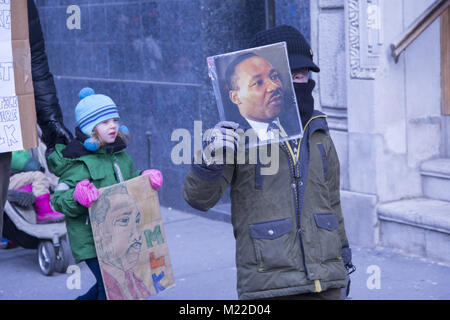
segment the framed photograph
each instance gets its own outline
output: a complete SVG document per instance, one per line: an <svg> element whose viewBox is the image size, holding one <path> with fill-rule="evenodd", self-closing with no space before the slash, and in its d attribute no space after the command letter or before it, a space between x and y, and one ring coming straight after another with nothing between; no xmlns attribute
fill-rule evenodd
<svg viewBox="0 0 450 320"><path fill-rule="evenodd" d="M221 121L232 121L238 123L240 129L253 131L257 137L257 141L249 146L271 143L275 141L280 142L287 140L301 138L303 133L297 101L292 81L287 52L286 42L279 43L208 57L207 60L209 73L213 86Z"/></svg>

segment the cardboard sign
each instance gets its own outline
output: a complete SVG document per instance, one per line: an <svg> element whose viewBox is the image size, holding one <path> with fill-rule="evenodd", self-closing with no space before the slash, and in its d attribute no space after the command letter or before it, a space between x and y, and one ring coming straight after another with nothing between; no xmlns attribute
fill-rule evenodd
<svg viewBox="0 0 450 320"><path fill-rule="evenodd" d="M160 212L158 193L151 187L148 176L144 175L106 188L101 188L98 200L89 209L89 213L97 254L108 300L130 300L145 299L175 285L167 243Z"/></svg>
<svg viewBox="0 0 450 320"><path fill-rule="evenodd" d="M28 23L27 0L0 0L0 153L37 147L38 143L34 94L31 69L31 57L28 28Z"/></svg>
<svg viewBox="0 0 450 320"><path fill-rule="evenodd" d="M303 134L299 111L290 70L285 42L278 43L234 52L213 56L207 58L208 69L214 90L221 121L230 121L238 123L243 130L252 129L258 135L258 141L254 144L259 145L274 141L269 132L275 124L279 132L279 140L282 141L301 138Z"/></svg>

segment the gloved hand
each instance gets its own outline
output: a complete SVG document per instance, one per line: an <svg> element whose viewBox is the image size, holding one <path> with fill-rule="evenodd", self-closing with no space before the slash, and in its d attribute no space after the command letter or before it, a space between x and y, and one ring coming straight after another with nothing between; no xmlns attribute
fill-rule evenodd
<svg viewBox="0 0 450 320"><path fill-rule="evenodd" d="M342 295L344 299L349 296L351 280L349 275L354 272L356 268L352 263L352 253L350 248L348 247L343 247L341 250L341 254L343 261L345 267L347 271L346 278L346 285L347 286L342 289L343 295Z"/></svg>
<svg viewBox="0 0 450 320"><path fill-rule="evenodd" d="M91 206L93 202L97 200L99 196L99 192L98 190L93 183L90 183L89 180L85 179L77 183L73 196L76 201L82 205L86 207L90 207Z"/></svg>
<svg viewBox="0 0 450 320"><path fill-rule="evenodd" d="M356 268L352 263L352 253L350 248L348 247L343 247L341 250L341 254L343 261L348 273L349 274L353 273L356 269Z"/></svg>
<svg viewBox="0 0 450 320"><path fill-rule="evenodd" d="M47 148L46 152L46 156L53 152L55 144L59 143L67 145L73 138L72 134L64 125L64 124L59 121L53 120L54 121L49 121L45 123L46 124L41 126L42 133L42 140Z"/></svg>
<svg viewBox="0 0 450 320"><path fill-rule="evenodd" d="M163 182L163 178L162 174L159 170L153 169L149 169L142 172L142 175L149 175L149 179L152 187L156 190L158 191L162 186Z"/></svg>
<svg viewBox="0 0 450 320"><path fill-rule="evenodd" d="M205 136L203 146L202 157L205 164L209 166L214 164L220 168L226 163L226 152L230 152L234 155L236 151L239 141L240 135L234 130L237 130L239 126L237 123L229 121L222 121L217 123L213 129L208 131ZM222 163L216 163L220 156L224 157ZM226 151L227 148L230 151Z"/></svg>

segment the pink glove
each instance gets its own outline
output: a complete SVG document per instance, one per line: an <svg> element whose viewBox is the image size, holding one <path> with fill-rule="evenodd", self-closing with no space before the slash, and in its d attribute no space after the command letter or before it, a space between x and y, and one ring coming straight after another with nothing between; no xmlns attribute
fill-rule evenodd
<svg viewBox="0 0 450 320"><path fill-rule="evenodd" d="M163 182L163 178L162 174L159 170L153 169L149 169L142 172L142 175L148 174L149 176L150 181L151 185L154 189L158 191L162 186Z"/></svg>
<svg viewBox="0 0 450 320"><path fill-rule="evenodd" d="M99 196L99 192L98 189L93 185L95 184L88 182L90 181L86 179L77 183L73 196L76 201L82 205L86 207L90 207L91 206L93 202L97 200Z"/></svg>

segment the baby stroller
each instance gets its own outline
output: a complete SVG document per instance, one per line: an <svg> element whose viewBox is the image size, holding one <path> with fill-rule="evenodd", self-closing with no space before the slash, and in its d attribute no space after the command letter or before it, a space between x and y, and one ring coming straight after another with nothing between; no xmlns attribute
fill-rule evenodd
<svg viewBox="0 0 450 320"><path fill-rule="evenodd" d="M36 213L33 207L24 208L16 205L9 201L6 201L4 209L4 219L3 236L14 242L21 247L28 249L38 249L37 256L37 261L41 271L44 275L49 276L56 272L65 273L69 265L73 259L67 238L67 232L65 222L52 223L46 224L37 224L36 217ZM45 157L45 152L46 148L39 138L39 147L29 150L32 156L39 161L45 170L45 174L51 182L51 186L55 186L57 182L58 178L51 173L48 169Z"/></svg>

